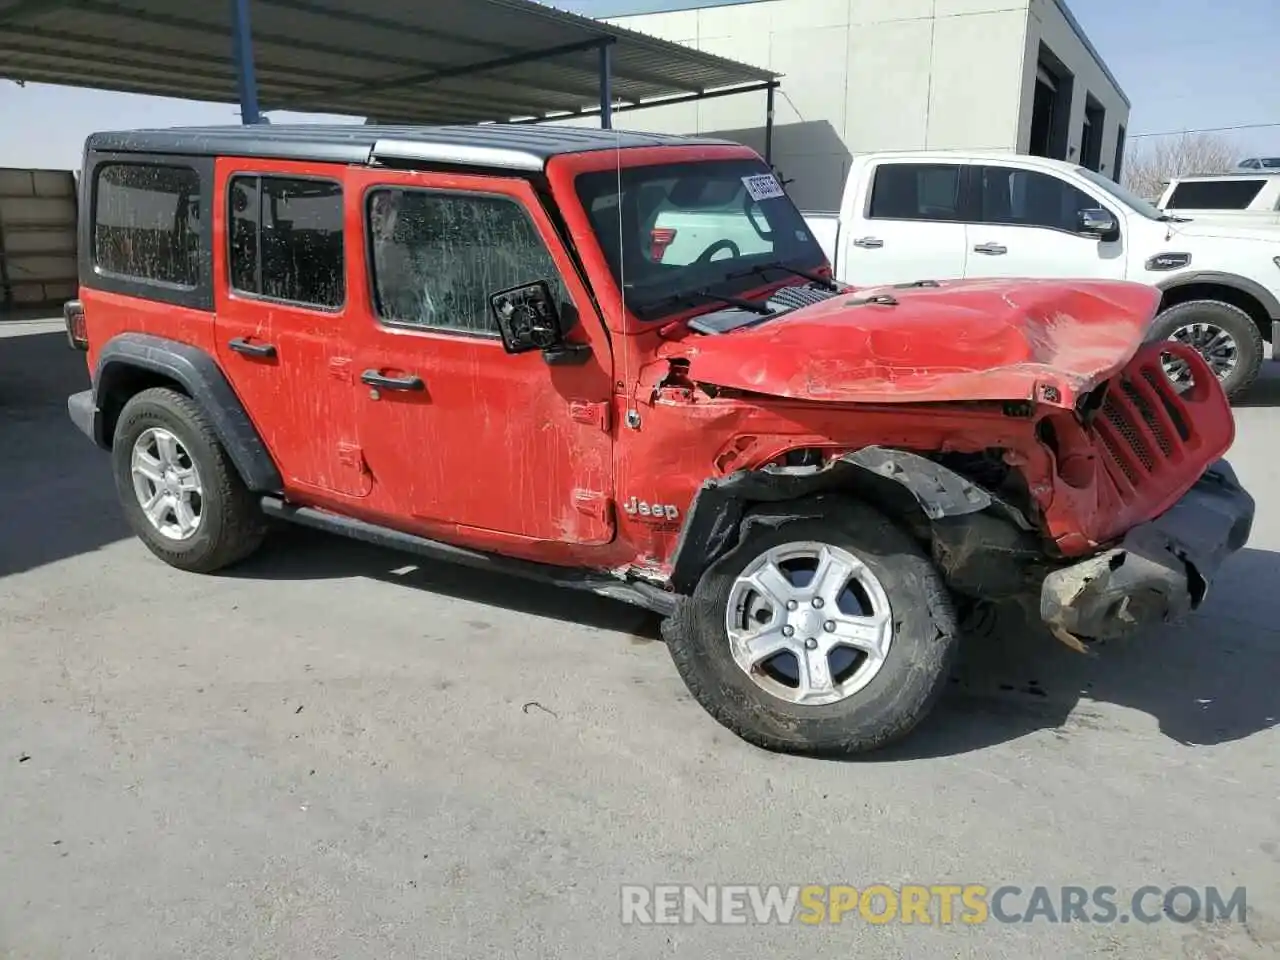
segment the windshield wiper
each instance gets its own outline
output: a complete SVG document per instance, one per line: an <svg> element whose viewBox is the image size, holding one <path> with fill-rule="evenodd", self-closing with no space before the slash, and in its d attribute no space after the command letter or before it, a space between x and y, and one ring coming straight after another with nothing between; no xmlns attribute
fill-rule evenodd
<svg viewBox="0 0 1280 960"><path fill-rule="evenodd" d="M692 306L698 305L699 301L708 301L717 302L736 307L763 316L770 316L774 311L762 302L718 294L703 289L691 292L674 294L645 305L637 311L645 314L682 303Z"/></svg>
<svg viewBox="0 0 1280 960"><path fill-rule="evenodd" d="M834 280L809 271L793 267L783 262L779 261L753 267L748 270L728 275L727 279L736 279L753 275L764 276L768 270L777 270L803 278L832 292L839 292L841 288Z"/></svg>
<svg viewBox="0 0 1280 960"><path fill-rule="evenodd" d="M1192 218L1183 217L1167 214L1163 214L1157 218L1160 222L1179 223L1183 223L1192 222Z"/></svg>

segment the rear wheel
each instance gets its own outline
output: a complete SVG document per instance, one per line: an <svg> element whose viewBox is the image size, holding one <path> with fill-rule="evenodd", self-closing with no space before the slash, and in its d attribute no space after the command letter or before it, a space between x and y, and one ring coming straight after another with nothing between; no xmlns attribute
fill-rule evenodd
<svg viewBox="0 0 1280 960"><path fill-rule="evenodd" d="M1259 327L1246 312L1235 306L1220 301L1197 300L1178 304L1162 312L1158 317L1152 331L1152 339L1178 341L1192 347L1200 353L1218 379L1228 397L1234 399L1246 391L1259 374L1264 357L1263 339ZM1190 386L1190 371L1186 363L1166 354L1165 370L1176 385Z"/></svg>
<svg viewBox="0 0 1280 960"><path fill-rule="evenodd" d="M880 513L860 503L840 503L826 521L802 520L754 529L734 551L713 565L663 628L675 664L693 695L718 721L747 740L770 750L818 754L853 754L880 748L908 734L928 713L943 688L959 637L951 600L936 570L914 542Z"/></svg>
<svg viewBox="0 0 1280 960"><path fill-rule="evenodd" d="M153 553L174 567L193 572L211 572L240 561L255 551L265 537L266 525L263 515L221 446L197 402L167 387L142 391L126 403L117 422L112 449L116 485L127 520L134 532Z"/></svg>

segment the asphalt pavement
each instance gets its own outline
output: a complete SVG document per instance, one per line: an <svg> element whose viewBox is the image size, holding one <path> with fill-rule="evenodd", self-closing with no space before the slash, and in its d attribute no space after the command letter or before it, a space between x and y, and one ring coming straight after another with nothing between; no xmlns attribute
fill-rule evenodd
<svg viewBox="0 0 1280 960"><path fill-rule="evenodd" d="M301 530L282 533L256 558L223 576L193 576L165 567L126 533L103 455L66 420L64 398L87 382L82 356L67 349L57 322L0 322L0 957L16 960L232 958L732 958L1085 958L1248 960L1280 956L1280 694L1280 507L1277 503L1280 372L1272 369L1238 409L1239 437L1230 458L1260 504L1252 543L1222 573L1205 608L1190 621L1084 657L1029 627L971 639L944 703L912 740L888 753L850 763L777 756L750 747L716 725L685 693L649 616L611 601L441 565ZM1247 889L1246 921L1071 922L870 923L855 913L841 924L623 924L623 884L850 884L860 889L875 883L1114 887L1123 894L1145 886Z"/></svg>

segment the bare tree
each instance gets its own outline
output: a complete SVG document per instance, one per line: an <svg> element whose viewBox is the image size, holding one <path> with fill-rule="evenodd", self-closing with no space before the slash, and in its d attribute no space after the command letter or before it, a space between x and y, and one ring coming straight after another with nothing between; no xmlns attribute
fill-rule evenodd
<svg viewBox="0 0 1280 960"><path fill-rule="evenodd" d="M1230 172L1235 164L1235 151L1230 142L1224 138L1204 133L1183 133L1167 137L1152 138L1132 151L1125 159L1123 179L1127 186L1143 197L1156 198L1162 193L1167 182L1174 177Z"/></svg>

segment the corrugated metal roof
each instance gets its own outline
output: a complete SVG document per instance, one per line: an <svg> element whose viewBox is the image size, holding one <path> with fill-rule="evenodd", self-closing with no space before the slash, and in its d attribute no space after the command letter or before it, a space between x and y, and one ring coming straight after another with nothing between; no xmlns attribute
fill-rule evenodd
<svg viewBox="0 0 1280 960"><path fill-rule="evenodd" d="M524 0L250 0L259 99L263 110L283 109L345 114L414 123L465 123L594 111L599 105L598 43L611 39L614 100L635 103L773 81L775 73ZM0 77L223 102L237 102L230 2L175 4L168 0L0 0Z"/></svg>

